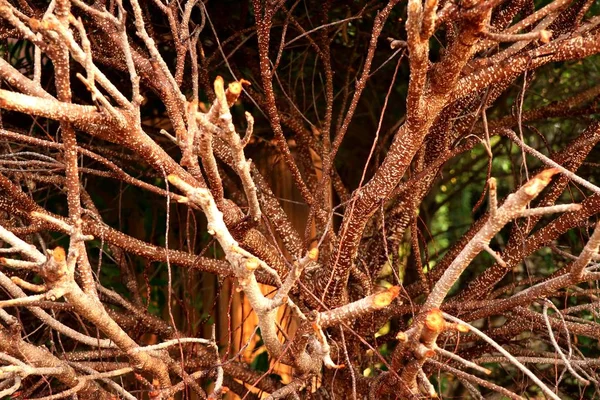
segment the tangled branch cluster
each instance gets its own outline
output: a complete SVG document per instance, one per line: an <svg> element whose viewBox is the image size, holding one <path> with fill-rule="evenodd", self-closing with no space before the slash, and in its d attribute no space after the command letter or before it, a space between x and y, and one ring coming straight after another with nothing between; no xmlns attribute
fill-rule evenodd
<svg viewBox="0 0 600 400"><path fill-rule="evenodd" d="M0 397L52 399L65 398L219 398L226 396L282 398L431 398L444 395L441 375L455 377L464 395L479 399L493 392L517 400L528 390L559 400L572 388L564 374L582 385L581 394L598 393L597 361L578 349L576 339L600 340L600 326L597 322L600 230L595 220L600 208L600 191L593 173L577 172L600 142L597 101L600 91L598 82L551 103L523 107L525 92L535 84L534 71L595 56L600 50L600 21L590 0L554 0L540 8L525 0L413 0L341 5L336 2L241 1L238 16L221 16L228 11L199 0L176 2L128 0L54 0L50 2L0 0L0 37L7 55L0 59L1 156L0 161L0 288ZM271 365L265 374L250 367L240 353L229 355L232 331L220 332L213 323L210 337L173 314L185 301L177 271L199 271L219 277L218 296L227 297L223 281L231 282L251 310ZM487 210L442 255L427 253L434 240L422 234L433 219L423 206L448 178L447 170L479 149L486 161ZM160 240L151 243L127 231L94 183L110 181L162 200L166 218ZM305 209L299 218L287 212L259 165L248 158L262 145L281 159ZM151 279L131 260L164 264L167 280L164 309L151 313ZM492 177L493 159L502 152L498 143L516 144L520 151L507 150L508 157L519 160L523 175ZM370 145L363 165L339 165L347 144L360 139L366 129ZM578 119L571 137L544 136L533 124L551 119ZM552 271L534 268L529 276L519 265L546 250L567 261ZM102 279L102 268L114 261L124 290L108 287ZM550 146L549 156L528 143L524 130L536 131ZM291 367L283 382L267 376L278 364ZM571 253L556 246L567 233L578 237ZM407 75L402 102L397 98L398 75ZM185 229L172 221L179 211L188 216ZM514 113L500 106L506 97L514 96ZM281 310L294 322L294 329L282 327ZM360 114L376 111L369 126ZM518 377L509 387L502 382L511 373ZM239 106L249 107L244 120L237 115ZM531 365L554 365L536 373ZM304 85L314 62L309 91ZM367 104L372 89L378 105ZM190 225L208 235L187 232ZM221 318L228 310L210 310ZM498 200L499 187L509 195Z"/></svg>

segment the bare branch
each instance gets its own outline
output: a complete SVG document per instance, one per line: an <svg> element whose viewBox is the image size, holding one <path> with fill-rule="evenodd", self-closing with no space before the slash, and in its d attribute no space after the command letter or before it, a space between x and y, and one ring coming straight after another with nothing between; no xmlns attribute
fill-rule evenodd
<svg viewBox="0 0 600 400"><path fill-rule="evenodd" d="M492 346L510 361L514 365L518 368L540 387L545 394L549 397L556 400L560 400L560 398L553 392L532 372L524 366L508 352L502 348L499 344L494 341L478 329L470 325L470 330L485 341ZM467 325L465 322L444 312L444 318L456 323Z"/></svg>

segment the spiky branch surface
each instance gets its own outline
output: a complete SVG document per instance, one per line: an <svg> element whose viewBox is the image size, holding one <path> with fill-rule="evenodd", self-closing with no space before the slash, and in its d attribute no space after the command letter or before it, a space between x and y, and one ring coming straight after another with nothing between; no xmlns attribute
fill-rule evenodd
<svg viewBox="0 0 600 400"><path fill-rule="evenodd" d="M597 168L599 74L595 70L581 72L578 66L596 63L600 52L600 17L593 2L554 0L542 6L527 1L398 1L342 4L335 1L243 1L228 5L189 0L182 2L56 0L42 7L40 2L0 0L0 145L0 288L0 397L14 395L39 398L220 398L224 396L283 398L412 398L498 394L512 398L541 393L553 399L574 394L574 379L587 385L575 398L597 394L598 379L591 349L600 340L600 325L596 324L600 195ZM439 225L474 183L484 190L474 209L488 208L465 228ZM254 333L231 354L237 327L230 324L234 297L252 317ZM243 357L244 348L256 345L258 333L271 365L265 373L255 366L259 356ZM301 208L290 208L273 182L279 178L294 185ZM283 364L289 368L281 382L266 375ZM282 159L280 175L266 167L268 159ZM551 83L569 79L568 90L553 90ZM166 280L159 290L151 278L159 274ZM448 244L438 252L437 234ZM520 376L508 381L503 370ZM127 215L126 209L142 211L142 215ZM201 280L216 275L213 285Z"/></svg>

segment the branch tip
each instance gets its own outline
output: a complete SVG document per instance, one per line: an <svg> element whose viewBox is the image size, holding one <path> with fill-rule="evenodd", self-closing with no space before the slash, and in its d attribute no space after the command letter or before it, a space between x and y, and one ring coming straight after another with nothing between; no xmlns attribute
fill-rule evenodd
<svg viewBox="0 0 600 400"><path fill-rule="evenodd" d="M168 182L176 186L181 182L181 179L177 176L172 174L167 176L167 180L170 181Z"/></svg>
<svg viewBox="0 0 600 400"><path fill-rule="evenodd" d="M66 259L66 254L64 248L63 248L59 246L52 250L52 255L53 259L57 262L64 262Z"/></svg>
<svg viewBox="0 0 600 400"><path fill-rule="evenodd" d="M321 328L320 327L318 323L313 321L312 326L314 332L319 332Z"/></svg>
<svg viewBox="0 0 600 400"><path fill-rule="evenodd" d="M550 168L543 171L524 185L524 192L529 196L535 196L541 192L545 186L547 186L550 181L554 175L560 172L558 168Z"/></svg>
<svg viewBox="0 0 600 400"><path fill-rule="evenodd" d="M419 1L409 1L408 4L408 10L409 14L416 14L420 12L422 7Z"/></svg>
<svg viewBox="0 0 600 400"><path fill-rule="evenodd" d="M214 84L214 89L216 93L223 92L224 92L224 80L221 76L217 76L215 79Z"/></svg>
<svg viewBox="0 0 600 400"><path fill-rule="evenodd" d="M248 87L251 83L244 79L240 79L239 81L231 82L228 86L226 93L225 92L228 105L230 107L236 102L242 92L244 85Z"/></svg>
<svg viewBox="0 0 600 400"><path fill-rule="evenodd" d="M553 31L545 30L541 30L539 33L539 38L540 42L545 44L550 42L553 33L551 32Z"/></svg>
<svg viewBox="0 0 600 400"><path fill-rule="evenodd" d="M443 330L445 322L441 310L437 309L432 309L428 314L425 321L425 326L432 331L440 332Z"/></svg>
<svg viewBox="0 0 600 400"><path fill-rule="evenodd" d="M220 103L220 111L218 112L222 113L223 111L223 107L225 107L230 104L222 104L225 102L229 103L229 99L226 96L223 78L221 76L217 76L217 77L214 82L214 90L216 98L218 102L217 104Z"/></svg>
<svg viewBox="0 0 600 400"><path fill-rule="evenodd" d="M253 257L247 260L245 266L247 270L252 272L259 268L259 260Z"/></svg>
<svg viewBox="0 0 600 400"><path fill-rule="evenodd" d="M407 45L406 41L402 40L395 39L391 37L388 37L387 40L390 44L390 48L393 50L395 50L401 47L407 47Z"/></svg>
<svg viewBox="0 0 600 400"><path fill-rule="evenodd" d="M239 96L242 90L242 86L241 82L237 81L229 83L228 88L228 92L232 95Z"/></svg>
<svg viewBox="0 0 600 400"><path fill-rule="evenodd" d="M319 252L318 248L313 248L309 250L308 254L308 258L312 261L316 261L318 260Z"/></svg>
<svg viewBox="0 0 600 400"><path fill-rule="evenodd" d="M378 308L383 308L389 305L399 294L400 290L399 286L393 286L386 290L382 292L375 295L373 299L373 304Z"/></svg>

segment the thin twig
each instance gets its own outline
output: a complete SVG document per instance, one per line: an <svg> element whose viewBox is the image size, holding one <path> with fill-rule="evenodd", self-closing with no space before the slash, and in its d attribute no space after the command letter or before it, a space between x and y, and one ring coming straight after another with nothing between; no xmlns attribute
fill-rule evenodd
<svg viewBox="0 0 600 400"><path fill-rule="evenodd" d="M510 362L518 368L534 382L538 385L547 396L555 400L560 400L560 398L553 392L532 372L522 364L513 356L495 341L478 329L458 318L452 316L444 312L443 314L445 318L453 322L469 326L471 332L482 338L485 342L489 344L502 354Z"/></svg>

